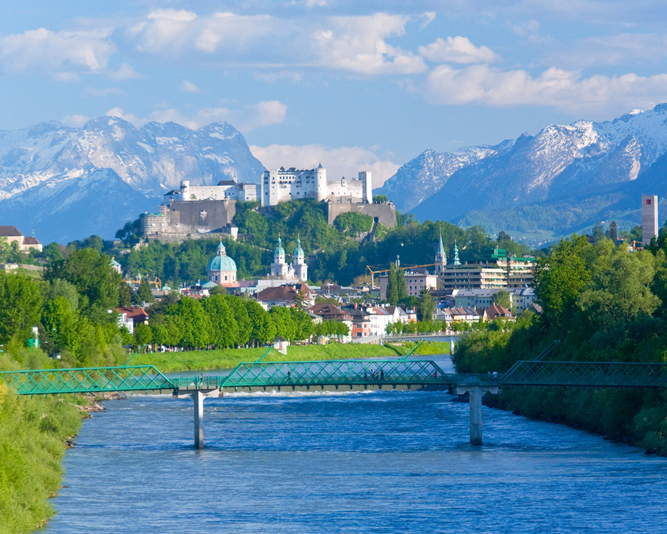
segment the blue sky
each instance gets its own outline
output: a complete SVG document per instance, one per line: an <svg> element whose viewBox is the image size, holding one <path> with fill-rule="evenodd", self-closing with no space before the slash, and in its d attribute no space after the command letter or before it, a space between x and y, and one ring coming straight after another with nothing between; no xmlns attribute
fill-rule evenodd
<svg viewBox="0 0 667 534"><path fill-rule="evenodd" d="M659 1L530 0L361 2L329 0L157 1L9 0L0 6L0 129L14 129L53 119L80 127L87 119L106 114L121 116L139 125L151 120L173 120L194 128L223 119L241 129L256 156L267 166L315 166L321 159L331 177L349 176L367 165L374 173L376 185L393 174L397 167L425 150L452 151L467 145L494 144L525 132L533 134L550 123L569 123L579 119L608 120L634 109L645 109L667 100L667 8Z"/></svg>

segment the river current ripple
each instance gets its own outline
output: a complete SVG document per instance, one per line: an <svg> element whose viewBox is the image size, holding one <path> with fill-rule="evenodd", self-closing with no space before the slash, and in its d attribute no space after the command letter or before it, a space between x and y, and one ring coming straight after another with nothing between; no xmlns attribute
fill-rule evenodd
<svg viewBox="0 0 667 534"><path fill-rule="evenodd" d="M667 532L667 460L643 454L639 449L608 442L599 437L559 425L533 421L501 411L483 407L485 445L476 448L468 444L468 405L443 392L405 392L384 391L347 393L270 393L236 394L205 401L205 450L193 450L192 400L161 396L133 396L123 401L105 403L107 410L84 423L74 448L66 452L64 487L53 501L58 514L44 531L50 534L109 533L268 532L272 533L397 532L499 533L570 532Z"/></svg>

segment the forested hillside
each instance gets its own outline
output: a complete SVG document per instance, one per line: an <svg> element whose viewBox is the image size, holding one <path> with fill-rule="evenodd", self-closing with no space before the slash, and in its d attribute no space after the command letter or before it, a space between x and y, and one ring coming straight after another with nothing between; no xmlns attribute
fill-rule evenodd
<svg viewBox="0 0 667 534"><path fill-rule="evenodd" d="M615 247L611 240L603 239L593 245L583 236L575 236L559 243L548 257L541 260L536 275L536 294L545 311L540 316L527 313L506 330L475 332L460 342L454 360L459 372L505 372L515 361L530 359L555 340L561 340L549 359L559 361L667 362L667 245L663 236L647 250L630 253L626 245ZM560 388L532 389L515 388L504 392L493 403L530 417L565 423L603 434L610 438L636 443L652 452L667 455L667 398L664 390L564 389Z"/></svg>
<svg viewBox="0 0 667 534"><path fill-rule="evenodd" d="M225 240L226 252L237 263L239 279L266 277L273 258L273 252L279 235L289 256L296 246L296 239L300 237L309 265L309 277L312 282L333 281L346 285L351 284L355 277L366 274L366 265L387 267L400 256L402 266L433 263L440 231L447 251L457 242L461 261L473 261L489 256L496 245L518 255L530 252L529 248L512 241L508 234L502 233L500 241L491 237L480 227L472 227L465 230L449 223L427 221L422 224L399 214L399 224L393 230L379 226L373 241L362 238L372 227L372 217L349 212L339 216L331 227L327 223L325 204L307 200L280 204L268 210L259 208L257 203L238 203L235 224L239 227L240 241ZM206 266L211 257L215 255L218 242L214 239L199 239L177 244L151 242L125 256L116 253L116 258L129 273L156 276L173 287L183 282L193 282L206 279ZM125 239L128 245L136 243L138 226L130 224L118 232L118 237ZM94 246L113 255L113 250L104 248L104 242L99 238L78 243L78 246Z"/></svg>

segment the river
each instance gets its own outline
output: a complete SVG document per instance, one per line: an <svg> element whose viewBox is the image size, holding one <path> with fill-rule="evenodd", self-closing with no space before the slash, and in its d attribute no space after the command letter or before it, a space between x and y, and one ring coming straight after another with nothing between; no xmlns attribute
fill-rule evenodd
<svg viewBox="0 0 667 534"><path fill-rule="evenodd" d="M397 532L499 533L572 532L667 532L667 506L663 492L667 482L667 459L646 455L637 448L611 443L597 436L563 426L529 420L503 411L483 408L485 445L478 447L468 445L468 405L443 392L382 391L346 393L270 393L232 394L205 401L205 450L193 450L192 400L153 395L135 396L106 404L107 410L84 422L75 447L67 451L65 486L53 501L58 514L44 531L50 534L109 533L268 532L272 533Z"/></svg>

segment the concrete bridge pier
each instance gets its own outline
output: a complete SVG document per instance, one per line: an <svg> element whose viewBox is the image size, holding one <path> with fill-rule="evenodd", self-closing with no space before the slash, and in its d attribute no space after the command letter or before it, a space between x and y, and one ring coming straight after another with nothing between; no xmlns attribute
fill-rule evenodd
<svg viewBox="0 0 667 534"><path fill-rule="evenodd" d="M499 389L498 386L471 385L467 386L462 385L457 387L456 392L459 396L468 393L470 410L470 443L473 445L482 445L483 441L482 408L482 399L485 393L489 392L493 394L497 394Z"/></svg>
<svg viewBox="0 0 667 534"><path fill-rule="evenodd" d="M196 449L204 449L203 402L206 397L218 397L222 395L219 389L215 388L216 389L200 389L182 392L175 394L176 397L180 398L191 397L194 402L194 444Z"/></svg>

